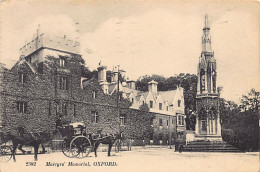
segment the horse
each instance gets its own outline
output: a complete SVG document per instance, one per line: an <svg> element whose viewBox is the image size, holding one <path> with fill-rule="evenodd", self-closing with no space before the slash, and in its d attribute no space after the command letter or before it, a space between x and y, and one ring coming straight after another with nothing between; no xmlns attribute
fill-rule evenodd
<svg viewBox="0 0 260 172"><path fill-rule="evenodd" d="M42 132L36 133L25 132L23 127L19 127L18 130L18 135L15 135L9 134L9 136L13 144L13 148L12 153L14 162L16 162L15 153L18 146L19 145L20 145L19 148L24 145L33 146L34 148L34 159L35 161L39 160L37 158L39 145L42 144L47 141L50 140L52 134L50 133L46 133Z"/></svg>
<svg viewBox="0 0 260 172"><path fill-rule="evenodd" d="M93 140L94 143L91 143L94 145L93 150L94 148L95 157L97 157L97 150L101 142L103 144L108 144L108 156L111 156L111 150L113 145L117 139L121 139L122 137L122 132L115 134L114 134L105 135L99 134L96 136L91 136L89 137L94 137L89 140Z"/></svg>
<svg viewBox="0 0 260 172"><path fill-rule="evenodd" d="M19 150L24 154L27 152L23 149L21 148L25 145L23 144L18 144L20 145L16 148ZM45 147L43 143L40 144L42 148L42 152L40 152L44 154L46 152Z"/></svg>

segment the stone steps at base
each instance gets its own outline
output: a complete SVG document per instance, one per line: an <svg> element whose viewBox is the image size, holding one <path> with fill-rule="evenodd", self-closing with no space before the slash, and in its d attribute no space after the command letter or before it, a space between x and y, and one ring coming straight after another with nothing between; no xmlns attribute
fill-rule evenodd
<svg viewBox="0 0 260 172"><path fill-rule="evenodd" d="M224 142L200 142L202 141L198 142L194 141L193 142L189 142L188 145L224 145L222 144L230 145Z"/></svg>
<svg viewBox="0 0 260 172"><path fill-rule="evenodd" d="M207 141L193 141L189 143L188 144L183 146L183 151L192 152L241 152L240 150L227 143L222 141L223 142L218 141L218 142L211 141L213 142Z"/></svg>
<svg viewBox="0 0 260 172"><path fill-rule="evenodd" d="M215 150L213 149L219 149L232 150L237 148L231 147L218 147L220 146L216 147L218 146L214 147L215 146L208 147L204 146L206 147L198 147L184 146L184 148L189 149L194 149L195 150L196 149L201 150L206 149L210 150L209 149Z"/></svg>
<svg viewBox="0 0 260 172"><path fill-rule="evenodd" d="M188 150L184 149L183 152L232 152L237 153L235 152L240 153L242 152L238 150L227 150L223 149L217 150L192 150L194 149Z"/></svg>
<svg viewBox="0 0 260 172"><path fill-rule="evenodd" d="M189 144L185 146L196 147L234 147L231 145L226 144L222 145L221 144L215 145L192 145Z"/></svg>

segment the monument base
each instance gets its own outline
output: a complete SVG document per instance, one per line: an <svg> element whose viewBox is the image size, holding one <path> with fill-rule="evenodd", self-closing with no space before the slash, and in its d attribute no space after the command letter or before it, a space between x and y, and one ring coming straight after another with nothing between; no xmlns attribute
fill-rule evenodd
<svg viewBox="0 0 260 172"><path fill-rule="evenodd" d="M195 135L195 137L194 141L222 141L222 137L217 135Z"/></svg>
<svg viewBox="0 0 260 172"><path fill-rule="evenodd" d="M210 135L195 135L195 137L194 141L192 141L188 142L183 148L183 151L188 152L241 152L241 151L229 144L222 140L222 137L220 136L214 135L216 136Z"/></svg>

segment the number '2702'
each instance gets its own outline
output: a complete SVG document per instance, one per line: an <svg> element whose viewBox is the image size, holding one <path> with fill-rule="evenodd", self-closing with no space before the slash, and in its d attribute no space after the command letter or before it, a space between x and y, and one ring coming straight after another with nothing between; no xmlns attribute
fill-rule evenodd
<svg viewBox="0 0 260 172"><path fill-rule="evenodd" d="M36 166L36 162L26 162L26 166Z"/></svg>

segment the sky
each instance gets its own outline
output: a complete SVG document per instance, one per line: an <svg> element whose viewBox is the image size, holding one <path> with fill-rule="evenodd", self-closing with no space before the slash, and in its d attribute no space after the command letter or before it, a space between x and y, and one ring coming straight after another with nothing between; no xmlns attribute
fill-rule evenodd
<svg viewBox="0 0 260 172"><path fill-rule="evenodd" d="M125 70L128 78L136 80L139 76L157 74L169 77L181 73L197 74L197 67L201 50L201 40L205 14L208 13L212 44L213 49L217 63L218 81L217 85L224 87L221 97L238 102L242 95L247 93L251 88L260 89L260 80L259 35L260 25L259 4L255 1L220 1L216 2L202 1L151 1L123 0L119 1L113 0L100 0L48 1L10 1L1 0L0 5L0 61L10 68L19 58L19 49L27 42L31 41L39 24L42 33L60 36L65 35L69 38L79 41L81 45L81 54L86 62L86 66L93 70L97 68L100 61L110 69L116 65Z"/></svg>

